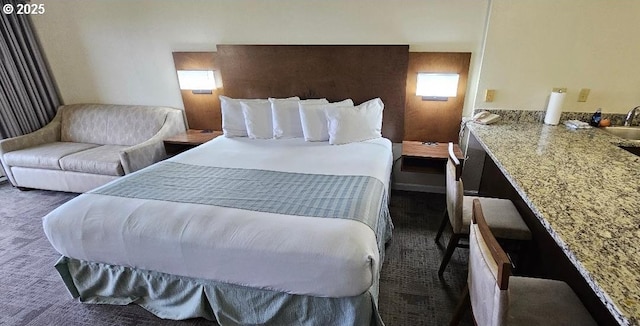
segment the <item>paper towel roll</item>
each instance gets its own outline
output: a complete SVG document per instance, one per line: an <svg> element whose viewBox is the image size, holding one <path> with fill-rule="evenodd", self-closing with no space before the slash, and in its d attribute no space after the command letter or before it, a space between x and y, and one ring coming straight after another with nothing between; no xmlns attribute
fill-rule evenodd
<svg viewBox="0 0 640 326"><path fill-rule="evenodd" d="M550 96L549 101L546 112L544 123L550 125L558 125L562 111L563 102L565 97L566 93L556 92L552 92Z"/></svg>

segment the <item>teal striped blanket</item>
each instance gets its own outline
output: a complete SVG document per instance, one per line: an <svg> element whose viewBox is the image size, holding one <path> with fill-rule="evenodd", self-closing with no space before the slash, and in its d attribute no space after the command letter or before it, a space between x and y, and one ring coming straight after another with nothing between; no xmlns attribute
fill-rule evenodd
<svg viewBox="0 0 640 326"><path fill-rule="evenodd" d="M391 237L392 225L388 210L386 189L381 181L370 176L309 174L250 169L209 167L164 161L90 192L94 194L135 198L210 205L256 211L290 215L350 219L359 221L369 226L376 234L380 251L384 252L382 245Z"/></svg>

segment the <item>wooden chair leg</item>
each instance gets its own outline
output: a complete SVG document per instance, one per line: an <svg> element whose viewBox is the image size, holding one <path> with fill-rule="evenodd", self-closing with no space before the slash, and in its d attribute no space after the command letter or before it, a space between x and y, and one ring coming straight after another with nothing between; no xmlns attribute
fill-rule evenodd
<svg viewBox="0 0 640 326"><path fill-rule="evenodd" d="M446 249L446 251L438 271L438 275L441 279L442 277L446 267L448 264L453 254L453 253L457 246L462 235L453 233L455 234L452 234Z"/></svg>
<svg viewBox="0 0 640 326"><path fill-rule="evenodd" d="M464 288L462 293L461 298L455 309L454 314L450 322L449 326L455 326L459 325L459 324L467 310L471 307L468 284Z"/></svg>
<svg viewBox="0 0 640 326"><path fill-rule="evenodd" d="M435 238L435 242L438 243L441 236L448 222L448 215L446 207L437 233L437 234Z"/></svg>

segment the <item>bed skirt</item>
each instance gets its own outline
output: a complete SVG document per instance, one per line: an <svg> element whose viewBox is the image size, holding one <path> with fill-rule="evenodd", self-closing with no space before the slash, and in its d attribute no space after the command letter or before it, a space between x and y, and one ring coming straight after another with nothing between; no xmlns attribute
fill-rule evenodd
<svg viewBox="0 0 640 326"><path fill-rule="evenodd" d="M245 325L249 324L286 325L373 325L384 326L377 308L378 278L370 290L358 296L333 298L298 295L219 282L185 277L127 267L82 261L62 256L55 266L72 296L85 303L120 305L137 304L160 318L178 320L201 317L210 320L215 320L221 325Z"/></svg>

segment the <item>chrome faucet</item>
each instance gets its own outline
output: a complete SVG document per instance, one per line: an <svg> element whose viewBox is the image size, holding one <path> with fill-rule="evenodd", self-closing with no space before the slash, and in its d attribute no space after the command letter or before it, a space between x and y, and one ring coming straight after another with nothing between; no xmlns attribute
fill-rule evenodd
<svg viewBox="0 0 640 326"><path fill-rule="evenodd" d="M633 121L633 119L637 114L637 110L638 108L639 110L640 106L636 106L638 107L635 107L629 111L624 122L624 126L630 126Z"/></svg>

